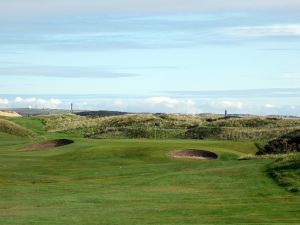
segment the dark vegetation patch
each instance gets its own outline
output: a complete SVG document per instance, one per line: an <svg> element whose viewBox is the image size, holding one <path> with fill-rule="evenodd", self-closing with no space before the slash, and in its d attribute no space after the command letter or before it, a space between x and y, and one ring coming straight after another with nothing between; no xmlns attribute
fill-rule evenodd
<svg viewBox="0 0 300 225"><path fill-rule="evenodd" d="M297 130L295 131L282 136L279 138L274 139L270 141L262 148L261 147L257 153L257 155L272 154L281 154L295 152L300 152L300 130Z"/></svg>
<svg viewBox="0 0 300 225"><path fill-rule="evenodd" d="M218 155L216 153L204 150L188 149L184 149L186 150L178 150L170 152L169 155L173 157L180 158L190 158L207 159L211 160L213 159L217 159L218 157Z"/></svg>
<svg viewBox="0 0 300 225"><path fill-rule="evenodd" d="M117 111L111 111L101 110L99 111L87 111L77 112L75 113L76 115L85 116L95 117L100 116L112 116L125 115L129 113Z"/></svg>
<svg viewBox="0 0 300 225"><path fill-rule="evenodd" d="M229 116L223 117L209 118L206 119L207 122L213 122L221 120L226 120L236 118L234 119L243 118L241 116L237 116L231 115Z"/></svg>
<svg viewBox="0 0 300 225"><path fill-rule="evenodd" d="M75 142L73 140L65 139L57 139L55 140L51 140L40 143L30 145L23 148L21 150L25 151L29 151L40 150L51 148L58 147L71 144Z"/></svg>
<svg viewBox="0 0 300 225"><path fill-rule="evenodd" d="M186 137L193 139L204 139L218 137L222 132L222 128L220 127L210 127L196 126L192 126L188 128L185 134Z"/></svg>

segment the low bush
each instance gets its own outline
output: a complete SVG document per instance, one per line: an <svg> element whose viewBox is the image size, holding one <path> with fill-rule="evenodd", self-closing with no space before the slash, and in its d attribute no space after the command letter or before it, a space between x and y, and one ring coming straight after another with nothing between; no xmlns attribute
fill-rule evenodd
<svg viewBox="0 0 300 225"><path fill-rule="evenodd" d="M270 141L266 144L264 148L261 148L257 153L257 155L270 154L282 154L290 152L300 152L300 134L299 130L297 130L295 131L290 133L282 136L282 137L274 139Z"/></svg>

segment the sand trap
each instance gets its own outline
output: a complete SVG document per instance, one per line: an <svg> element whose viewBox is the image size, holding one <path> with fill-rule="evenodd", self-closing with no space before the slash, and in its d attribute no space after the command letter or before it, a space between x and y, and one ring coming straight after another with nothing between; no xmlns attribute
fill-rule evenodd
<svg viewBox="0 0 300 225"><path fill-rule="evenodd" d="M178 150L170 152L169 155L173 157L180 158L191 158L202 159L206 159L210 160L217 159L218 157L218 155L212 152L204 150L188 149L184 149L182 150Z"/></svg>
<svg viewBox="0 0 300 225"><path fill-rule="evenodd" d="M43 150L49 148L58 147L71 144L75 142L73 140L63 139L58 139L56 140L51 140L40 143L30 145L23 148L20 150L26 151Z"/></svg>

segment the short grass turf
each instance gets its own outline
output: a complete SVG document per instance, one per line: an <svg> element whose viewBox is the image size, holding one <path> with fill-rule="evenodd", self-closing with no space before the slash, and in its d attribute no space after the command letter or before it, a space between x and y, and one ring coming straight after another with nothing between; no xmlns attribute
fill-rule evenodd
<svg viewBox="0 0 300 225"><path fill-rule="evenodd" d="M75 143L67 146L41 151L23 152L16 150L34 140L19 138L5 134L0 134L0 224L25 224L48 225L65 224L129 225L138 224L168 225L201 224L283 224L300 224L300 195L286 191L267 175L266 168L273 162L271 159L242 161L235 159L241 154L255 152L255 144L248 142L207 141L193 141L175 140L161 141L139 140L90 140L74 137ZM211 150L219 154L219 160L204 161L193 159L180 159L167 156L168 151L184 148L195 148Z"/></svg>

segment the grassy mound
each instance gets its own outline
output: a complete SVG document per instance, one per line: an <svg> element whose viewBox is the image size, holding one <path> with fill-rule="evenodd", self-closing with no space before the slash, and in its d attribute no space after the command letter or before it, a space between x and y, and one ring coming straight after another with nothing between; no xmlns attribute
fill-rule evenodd
<svg viewBox="0 0 300 225"><path fill-rule="evenodd" d="M23 136L21 137L30 136L34 136L34 133L31 131L15 123L4 119L0 119L0 132L1 132L17 136Z"/></svg>
<svg viewBox="0 0 300 225"><path fill-rule="evenodd" d="M282 186L283 186L292 192L300 192L300 155L295 155L292 157L278 159L273 165L272 164L268 170L269 175L273 178Z"/></svg>

